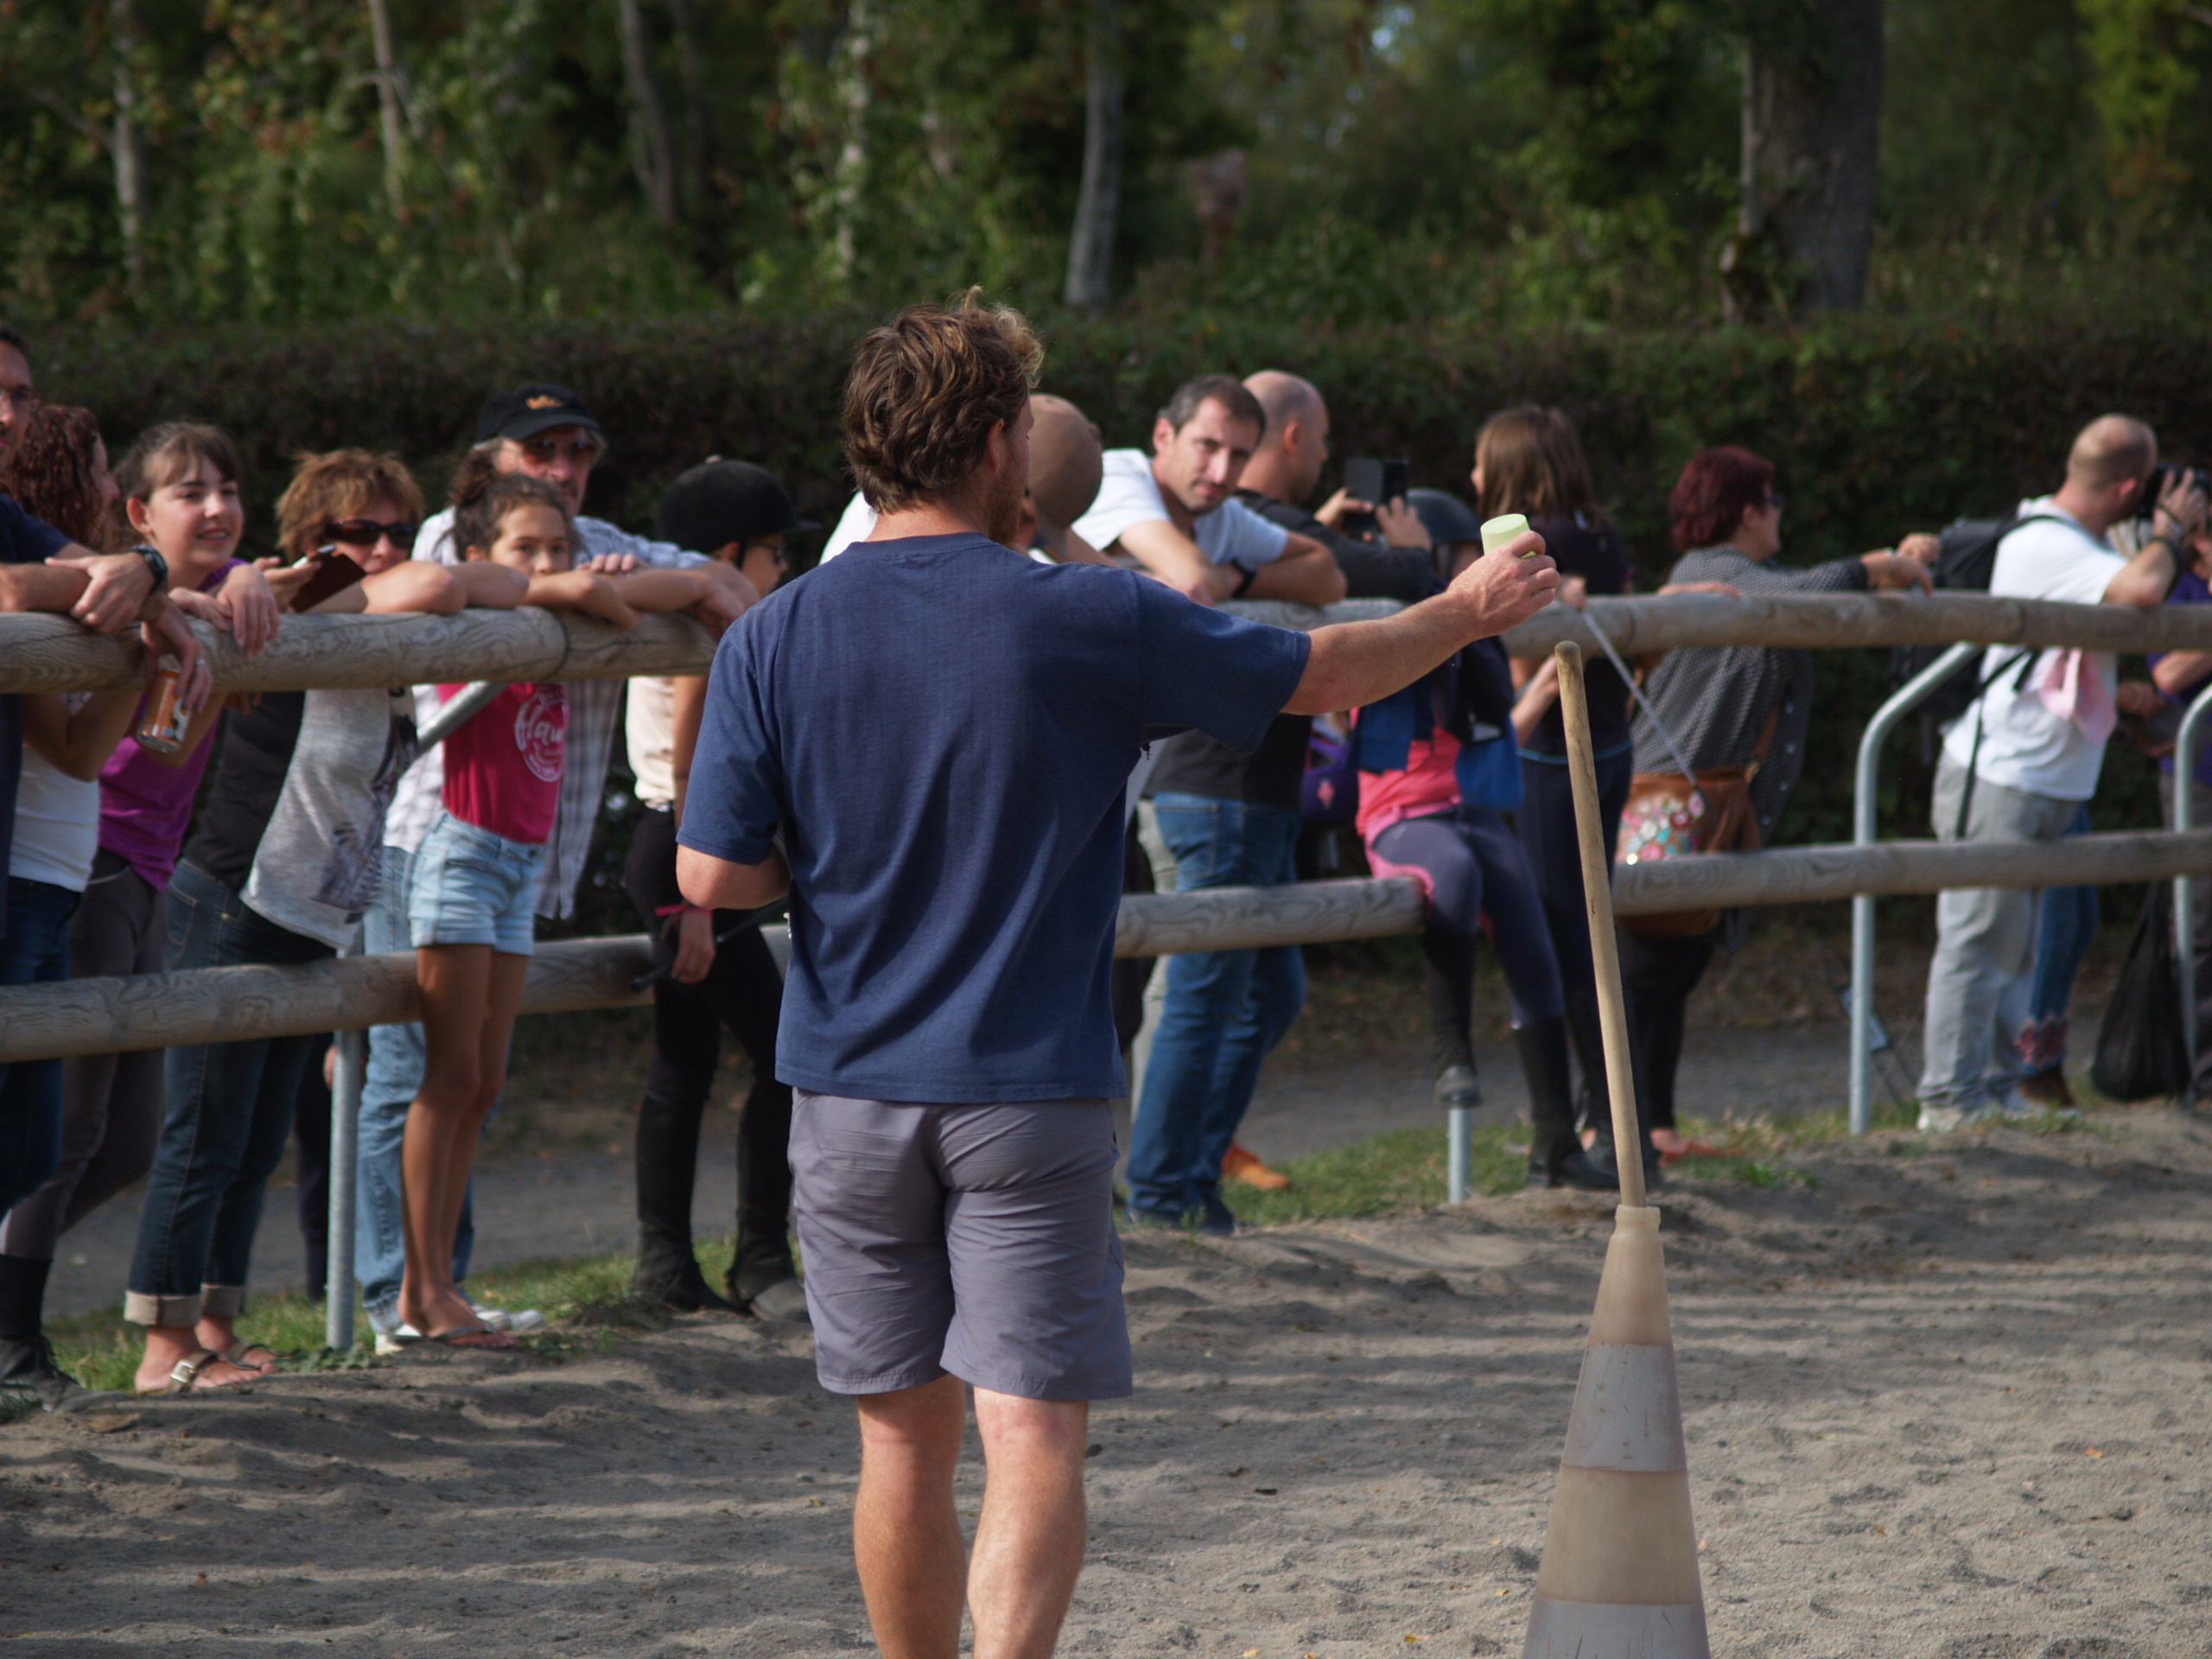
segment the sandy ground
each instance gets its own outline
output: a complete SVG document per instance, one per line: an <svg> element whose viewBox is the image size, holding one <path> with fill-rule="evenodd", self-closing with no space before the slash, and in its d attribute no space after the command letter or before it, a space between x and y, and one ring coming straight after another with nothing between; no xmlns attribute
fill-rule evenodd
<svg viewBox="0 0 2212 1659"><path fill-rule="evenodd" d="M1884 1138L1791 1160L1782 1184L1679 1183L1663 1197L1696 1516L1716 1653L2117 1659L2212 1651L2212 1387L2208 1387L2212 1127L2148 1109L2099 1114L2077 1134ZM482 1356L414 1359L379 1371L283 1378L242 1396L154 1406L115 1433L36 1418L0 1433L0 1633L41 1656L168 1650L382 1655L832 1654L868 1647L845 1539L855 1447L849 1409L814 1388L804 1328L701 1318L563 1363ZM1517 1653L1609 1212L1592 1201L1535 1192L1395 1220L1276 1229L1229 1241L1131 1239L1129 1292L1139 1390L1095 1414L1090 1560L1061 1649L1073 1655ZM961 1508L973 1511L982 1474L970 1458Z"/></svg>

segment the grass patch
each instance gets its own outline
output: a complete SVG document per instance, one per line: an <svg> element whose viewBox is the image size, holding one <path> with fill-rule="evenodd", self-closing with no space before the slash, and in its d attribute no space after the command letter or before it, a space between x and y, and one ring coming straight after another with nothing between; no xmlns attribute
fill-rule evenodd
<svg viewBox="0 0 2212 1659"><path fill-rule="evenodd" d="M1395 1130L1292 1161L1281 1166L1294 1184L1284 1192L1263 1192L1239 1185L1230 1188L1230 1204L1241 1221L1261 1224L1366 1217L1434 1207L1447 1200L1448 1132L1440 1128ZM1525 1176L1525 1152L1509 1150L1509 1143L1525 1143L1526 1130L1511 1124L1477 1128L1472 1136L1472 1187L1476 1192L1496 1195L1519 1190Z"/></svg>
<svg viewBox="0 0 2212 1659"><path fill-rule="evenodd" d="M603 1351L628 1335L665 1326L665 1314L627 1294L635 1255L628 1251L587 1257L525 1262L472 1275L466 1288L482 1305L513 1309L537 1308L552 1322L548 1329L518 1339L536 1357L556 1363L574 1354ZM356 1312L353 1350L341 1354L325 1346L325 1308L298 1293L253 1298L237 1327L240 1336L277 1352L284 1372L308 1372L369 1368L382 1363L373 1354L373 1334L364 1313ZM47 1327L62 1365L90 1388L130 1389L142 1350L143 1333L124 1321L119 1306L52 1319ZM727 1238L704 1243L698 1254L709 1281L719 1281L729 1266L734 1243Z"/></svg>

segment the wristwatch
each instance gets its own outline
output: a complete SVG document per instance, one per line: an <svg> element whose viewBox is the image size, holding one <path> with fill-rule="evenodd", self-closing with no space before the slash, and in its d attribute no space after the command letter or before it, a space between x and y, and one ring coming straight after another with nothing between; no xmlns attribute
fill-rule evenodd
<svg viewBox="0 0 2212 1659"><path fill-rule="evenodd" d="M1258 570L1256 566L1246 566L1240 562L1230 561L1230 568L1242 572L1241 578L1230 594L1231 598L1241 598L1248 592L1256 579Z"/></svg>
<svg viewBox="0 0 2212 1659"><path fill-rule="evenodd" d="M167 561L158 550L149 544L139 543L129 550L140 556L146 564L153 578L155 593L159 594L167 591L169 579L169 571Z"/></svg>

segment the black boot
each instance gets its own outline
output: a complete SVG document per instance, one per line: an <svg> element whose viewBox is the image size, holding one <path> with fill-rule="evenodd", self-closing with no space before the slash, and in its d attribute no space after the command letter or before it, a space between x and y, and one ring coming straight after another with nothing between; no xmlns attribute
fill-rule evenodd
<svg viewBox="0 0 2212 1659"><path fill-rule="evenodd" d="M1471 1007L1476 967L1476 940L1471 937L1432 924L1422 935L1426 988L1430 1013L1436 1103L1447 1108L1468 1108L1482 1103L1471 1050Z"/></svg>
<svg viewBox="0 0 2212 1659"><path fill-rule="evenodd" d="M695 1313L705 1308L734 1312L730 1303L706 1283L692 1247L690 1220L700 1114L648 1095L640 1107L635 1152L639 1243L630 1292L636 1297L659 1301L677 1313Z"/></svg>
<svg viewBox="0 0 2212 1659"><path fill-rule="evenodd" d="M1566 1022L1554 1017L1516 1027L1515 1036L1529 1095L1532 1137L1525 1185L1533 1187L1571 1186L1590 1190L1616 1189L1618 1181L1593 1166L1576 1135L1571 1093Z"/></svg>
<svg viewBox="0 0 2212 1659"><path fill-rule="evenodd" d="M1592 1166L1617 1184L1618 1170L1600 1017L1595 1001L1568 997L1567 1025L1573 1041L1576 1062L1583 1076L1580 1103L1582 1125L1596 1134L1586 1152ZM1636 1093L1639 1135L1647 1187L1658 1185L1660 1178L1660 1158L1651 1141L1643 1075L1631 1040L1631 1075Z"/></svg>

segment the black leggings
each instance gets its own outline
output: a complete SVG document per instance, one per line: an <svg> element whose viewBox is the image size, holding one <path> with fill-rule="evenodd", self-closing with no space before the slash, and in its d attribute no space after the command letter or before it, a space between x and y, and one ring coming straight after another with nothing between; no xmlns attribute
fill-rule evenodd
<svg viewBox="0 0 2212 1659"><path fill-rule="evenodd" d="M1618 951L1624 996L1640 1063L1638 1080L1651 1128L1674 1128L1675 1082L1684 1037L1686 1004L1709 966L1719 942L1721 930L1681 938L1643 939L1623 928L1618 932Z"/></svg>
<svg viewBox="0 0 2212 1659"><path fill-rule="evenodd" d="M788 1160L792 1091L774 1075L783 979L757 926L741 926L743 912L719 911L711 918L716 938L740 930L720 946L707 977L691 985L664 977L655 983L655 1045L640 1124L639 1179L641 1225L672 1233L680 1224L685 1248L700 1123L721 1054L721 1028L726 1026L750 1060L754 1077L741 1117L737 1143L736 1256L731 1280L748 1294L792 1274L786 1226L792 1188ZM657 966L673 958L672 930L657 910L681 900L675 877L676 829L671 811L648 809L635 830L626 868L626 886L657 940Z"/></svg>

